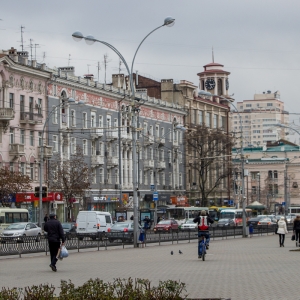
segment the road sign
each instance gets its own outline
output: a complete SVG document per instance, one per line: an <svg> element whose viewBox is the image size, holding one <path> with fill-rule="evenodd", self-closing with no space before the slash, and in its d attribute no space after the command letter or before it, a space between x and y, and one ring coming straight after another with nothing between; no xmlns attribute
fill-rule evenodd
<svg viewBox="0 0 300 300"><path fill-rule="evenodd" d="M153 201L158 201L158 192L153 192Z"/></svg>
<svg viewBox="0 0 300 300"><path fill-rule="evenodd" d="M154 191L155 190L155 186L154 185L150 185L150 191Z"/></svg>
<svg viewBox="0 0 300 300"><path fill-rule="evenodd" d="M285 206L286 203L284 202L283 201L281 205L284 206Z"/></svg>

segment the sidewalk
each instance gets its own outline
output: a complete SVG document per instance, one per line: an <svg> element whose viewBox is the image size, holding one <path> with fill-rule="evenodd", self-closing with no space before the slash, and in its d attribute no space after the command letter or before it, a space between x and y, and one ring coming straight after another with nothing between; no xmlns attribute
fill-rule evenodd
<svg viewBox="0 0 300 300"><path fill-rule="evenodd" d="M58 287L61 279L70 280L76 285L82 284L91 278L99 278L105 281L111 281L115 278L147 278L155 285L161 280L179 280L187 284L187 290L190 298L229 298L233 300L248 299L273 299L300 299L297 287L299 283L298 275L299 271L298 263L299 257L299 252L290 250L295 249L295 242L291 242L291 234L287 234L284 248L280 248L277 235L262 236L250 238L241 238L212 241L205 262L197 259L197 244L195 240L190 243L183 242L179 244L149 245L145 248L136 248L100 250L90 249L79 253L75 250L70 251L70 256L57 264L58 272L52 272L49 266L50 260L49 256L33 254L29 254L21 258L16 257L7 257L0 259L1 269L1 287L22 287L44 283L52 284ZM179 248L184 254L178 254ZM174 255L169 254L174 250Z"/></svg>

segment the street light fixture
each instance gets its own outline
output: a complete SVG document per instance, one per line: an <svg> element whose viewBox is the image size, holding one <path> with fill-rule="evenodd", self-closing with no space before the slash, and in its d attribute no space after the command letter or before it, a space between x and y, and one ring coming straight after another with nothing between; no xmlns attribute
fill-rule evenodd
<svg viewBox="0 0 300 300"><path fill-rule="evenodd" d="M44 123L42 132L41 137L40 157L40 163L39 190L39 225L42 229L43 212L42 203L42 188L43 182L44 162L44 134L46 126L50 118L57 108L66 104L66 103L61 102L52 109L48 115ZM75 103L75 100L72 98L68 98L68 103ZM77 103L82 104L82 100Z"/></svg>
<svg viewBox="0 0 300 300"><path fill-rule="evenodd" d="M72 36L75 41L79 41L85 39L86 43L90 45L96 42L102 43L107 46L117 54L124 64L128 73L130 81L130 85L133 117L132 118L132 150L133 172L133 191L134 225L134 247L138 247L138 200L137 196L138 188L138 175L137 168L138 160L137 162L136 144L137 138L136 134L137 130L137 115L139 111L139 106L138 108L135 102L135 89L133 83L133 69L135 58L140 47L147 37L155 31L164 26L170 27L174 25L175 19L171 17L166 17L163 24L153 30L147 35L143 39L138 46L133 57L132 64L130 70L126 61L122 55L115 47L110 44L106 42L95 39L92 35L84 36L81 32L77 31L72 34Z"/></svg>

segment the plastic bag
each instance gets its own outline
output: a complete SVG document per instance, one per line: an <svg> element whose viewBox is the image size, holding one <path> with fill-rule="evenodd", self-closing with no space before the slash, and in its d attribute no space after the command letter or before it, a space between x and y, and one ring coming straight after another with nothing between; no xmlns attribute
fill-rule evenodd
<svg viewBox="0 0 300 300"><path fill-rule="evenodd" d="M69 256L69 254L67 248L64 246L61 247L60 256L58 257L62 258L65 258Z"/></svg>

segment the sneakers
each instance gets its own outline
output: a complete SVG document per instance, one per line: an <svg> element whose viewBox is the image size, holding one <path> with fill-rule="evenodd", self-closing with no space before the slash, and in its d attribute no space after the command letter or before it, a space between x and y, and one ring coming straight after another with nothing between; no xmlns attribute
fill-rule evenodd
<svg viewBox="0 0 300 300"><path fill-rule="evenodd" d="M209 250L209 245L206 245L206 249Z"/></svg>
<svg viewBox="0 0 300 300"><path fill-rule="evenodd" d="M54 266L51 264L49 265L52 270L52 271L56 272L57 270L56 266Z"/></svg>
<svg viewBox="0 0 300 300"><path fill-rule="evenodd" d="M202 257L202 255L198 255L198 259L201 259Z"/></svg>

